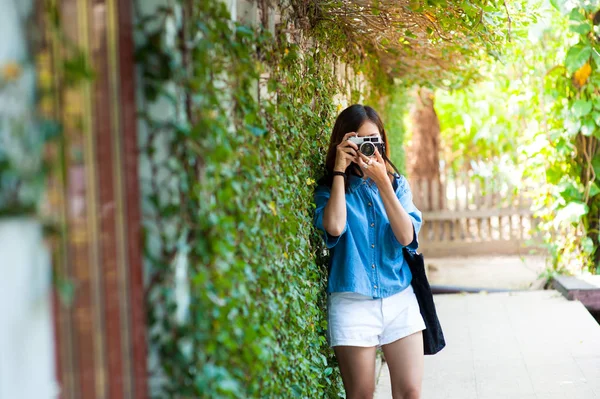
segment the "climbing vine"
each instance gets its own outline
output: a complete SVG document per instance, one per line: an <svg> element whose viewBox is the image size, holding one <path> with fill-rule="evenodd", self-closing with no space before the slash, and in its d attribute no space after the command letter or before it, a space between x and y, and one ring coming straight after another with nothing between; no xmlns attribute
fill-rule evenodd
<svg viewBox="0 0 600 399"><path fill-rule="evenodd" d="M598 7L586 2L553 2L554 8L547 4L540 22L520 36L514 36L512 45L508 47L502 64L486 59L480 60L480 74L486 78L477 84L449 93L440 92L435 103L441 119L446 161L454 168L473 168L477 174L499 181L509 180L532 198L534 210L541 223L537 226L553 259L550 272L583 271L597 272L600 255L598 249L598 206L600 159L597 148L600 135L600 105L597 100L600 86L598 28L595 23Z"/></svg>
<svg viewBox="0 0 600 399"><path fill-rule="evenodd" d="M337 110L333 97L341 89L334 75L331 49L321 45L303 50L285 37L285 33L256 29L231 21L228 11L220 1L176 3L141 21L140 29L146 39L136 52L142 71L146 104L140 111L145 125L142 150L143 166L149 172L142 185L145 194L147 255L149 266L148 303L151 346L155 351L160 366L153 368L153 390L157 397L337 397L341 389L339 374L325 340L325 263L321 243L311 226L312 197L315 181L320 176L323 153ZM165 26L175 28L171 36ZM168 112L155 111L170 106Z"/></svg>
<svg viewBox="0 0 600 399"><path fill-rule="evenodd" d="M552 4L568 18L570 35L574 43L567 48L564 62L556 66L551 85L546 86L546 90L554 99L554 109L559 116L551 131L553 145L557 151L557 157L551 157L546 174L547 178L556 188L550 192L559 200L548 203L556 211L554 224L558 221L576 228L577 233L555 250L557 259L573 252L578 255L579 265L582 269L592 271L600 270L600 256L598 235L600 210L600 190L598 181L600 177L600 154L598 154L598 138L600 138L600 103L597 98L600 91L600 37L598 5L587 1L561 3L556 1Z"/></svg>

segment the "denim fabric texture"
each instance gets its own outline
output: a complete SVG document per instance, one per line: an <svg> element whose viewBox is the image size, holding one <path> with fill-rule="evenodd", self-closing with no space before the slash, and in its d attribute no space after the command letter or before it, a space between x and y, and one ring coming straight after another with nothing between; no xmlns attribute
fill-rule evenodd
<svg viewBox="0 0 600 399"><path fill-rule="evenodd" d="M364 179L358 176L349 175L349 188L345 195L347 210L346 224L341 235L336 237L332 236L326 232L323 226L323 212L330 196L330 188L323 185L317 186L314 196L315 202L314 225L321 233L330 252L327 292L354 292L374 298L386 298L406 289L411 282L412 275L403 253L403 246L397 239L392 230L380 193L374 181L369 178ZM414 226L413 241L406 247L414 251L418 246L418 235L422 222L422 214L414 205L409 184L405 177L395 174L393 182L393 187L399 201L410 217Z"/></svg>

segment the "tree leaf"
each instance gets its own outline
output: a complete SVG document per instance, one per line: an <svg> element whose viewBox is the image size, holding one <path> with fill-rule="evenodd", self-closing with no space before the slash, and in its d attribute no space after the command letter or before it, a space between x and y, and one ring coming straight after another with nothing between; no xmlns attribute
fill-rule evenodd
<svg viewBox="0 0 600 399"><path fill-rule="evenodd" d="M597 67L600 67L600 53L596 47L593 47L592 50L592 58L593 58L595 62Z"/></svg>
<svg viewBox="0 0 600 399"><path fill-rule="evenodd" d="M600 187L594 182L592 182L591 185L589 195L590 197L594 197L596 195L600 193Z"/></svg>
<svg viewBox="0 0 600 399"><path fill-rule="evenodd" d="M589 33L592 29L592 27L588 20L580 24L572 25L568 28L573 32L578 33L582 35L585 35Z"/></svg>
<svg viewBox="0 0 600 399"><path fill-rule="evenodd" d="M586 16L583 14L579 8L574 8L569 15L569 19L572 21L584 21L586 20Z"/></svg>
<svg viewBox="0 0 600 399"><path fill-rule="evenodd" d="M565 60L565 65L570 75L583 66L589 59L592 53L592 50L591 46L582 43L578 43L578 44L570 48L567 53Z"/></svg>
<svg viewBox="0 0 600 399"><path fill-rule="evenodd" d="M575 116L579 118L583 117L587 115L591 112L592 108L592 103L591 101L583 100L578 100L573 103L571 110Z"/></svg>
<svg viewBox="0 0 600 399"><path fill-rule="evenodd" d="M581 130L582 134L586 136L591 136L596 130L596 125L594 121L591 116L588 116L584 121L582 125Z"/></svg>
<svg viewBox="0 0 600 399"><path fill-rule="evenodd" d="M564 3L564 0L550 0L551 5L552 5L557 11L562 12L562 7Z"/></svg>
<svg viewBox="0 0 600 399"><path fill-rule="evenodd" d="M581 246L585 252L592 254L594 250L594 244L591 238L589 237L583 237L581 242Z"/></svg>
<svg viewBox="0 0 600 399"><path fill-rule="evenodd" d="M592 162L592 166L594 170L596 177L597 180L600 180L600 156L596 155L593 159Z"/></svg>
<svg viewBox="0 0 600 399"><path fill-rule="evenodd" d="M579 119L567 118L564 122L563 126L569 135L574 135L578 133L581 127L581 120Z"/></svg>
<svg viewBox="0 0 600 399"><path fill-rule="evenodd" d="M557 228L564 223L578 223L583 215L587 214L588 208L585 203L573 201L569 203L563 208L558 211L555 218L554 223Z"/></svg>
<svg viewBox="0 0 600 399"><path fill-rule="evenodd" d="M593 118L596 125L599 126L600 126L600 112L595 111L593 112L592 113L592 118Z"/></svg>

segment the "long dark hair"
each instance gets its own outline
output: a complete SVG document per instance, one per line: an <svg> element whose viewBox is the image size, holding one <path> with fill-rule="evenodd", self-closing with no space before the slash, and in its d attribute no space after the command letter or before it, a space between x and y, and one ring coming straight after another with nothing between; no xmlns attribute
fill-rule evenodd
<svg viewBox="0 0 600 399"><path fill-rule="evenodd" d="M378 129L385 146L385 151L381 155L385 163L391 181L394 171L399 174L397 169L389 159L390 153L390 148L384 126L378 114L372 107L359 104L354 104L343 110L338 116L334 125L327 153L325 165L326 173L318 183L331 187L333 177L332 173L335 166L337 147L341 142L345 134L358 131L361 126L367 121L370 121L376 125ZM363 177L364 173L357 163L351 162L345 172L348 177L353 174ZM348 183L349 179L346 179L346 191L348 188Z"/></svg>

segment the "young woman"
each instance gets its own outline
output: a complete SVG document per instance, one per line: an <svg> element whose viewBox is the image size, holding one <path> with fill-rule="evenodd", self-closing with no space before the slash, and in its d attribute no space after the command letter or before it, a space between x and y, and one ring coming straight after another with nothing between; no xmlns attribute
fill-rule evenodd
<svg viewBox="0 0 600 399"><path fill-rule="evenodd" d="M425 326L411 283L412 275L403 255L403 247L418 248L417 236L422 222L421 213L413 203L409 184L404 177L392 172L395 168L389 161L389 144L383 124L377 113L371 107L355 104L342 111L335 122L326 159L327 174L320 182L315 192L315 205L314 224L322 233L330 253L329 275L327 288L328 326L327 340L338 360L347 398L373 398L375 387L375 371L376 349L381 346L389 368L394 399L420 398L424 358L422 331ZM386 145L382 154L378 149L372 157L366 157L349 137L379 137Z"/></svg>

